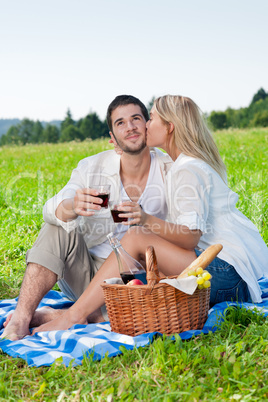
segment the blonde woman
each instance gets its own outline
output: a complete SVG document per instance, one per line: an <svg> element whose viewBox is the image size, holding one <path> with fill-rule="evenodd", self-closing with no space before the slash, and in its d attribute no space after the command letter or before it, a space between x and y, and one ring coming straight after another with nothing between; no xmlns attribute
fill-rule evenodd
<svg viewBox="0 0 268 402"><path fill-rule="evenodd" d="M143 258L147 245L154 245L159 269L163 275L176 275L189 265L202 251L212 244L219 243L223 244L223 249L206 269L212 274L211 293L211 304L230 300L261 302L261 292L257 279L268 275L268 250L257 229L236 207L238 196L228 188L226 170L215 143L198 107L190 98L167 95L156 100L150 114L150 119L147 123L147 145L160 147L170 155L174 162L165 179L166 195L169 213L166 221L147 214L137 204L123 203L121 209L128 212L129 224L141 225L131 227L120 243L136 259ZM110 255L79 300L68 310L58 318L34 330L66 329L76 323L84 323L90 321L92 316L104 302L100 284L104 279L119 275L117 263L114 253Z"/></svg>
<svg viewBox="0 0 268 402"><path fill-rule="evenodd" d="M187 227L193 235L195 229L200 236L195 246L195 254L199 255L201 250L205 249L212 244L219 243L223 244L223 250L207 269L213 275L211 300L212 304L228 300L252 301L261 302L261 291L257 281L263 276L268 276L268 250L256 227L235 207L239 196L227 187L226 169L212 136L197 105L189 98L181 96L174 96L168 95L158 98L155 102L150 115L150 120L147 124L147 145L161 147L172 157L174 163L167 176L166 185L169 213L169 221L177 225L177 229ZM143 216L141 222L150 228L151 217ZM182 235L177 235L182 241L181 246L187 248L186 238ZM164 236L164 231L159 235Z"/></svg>

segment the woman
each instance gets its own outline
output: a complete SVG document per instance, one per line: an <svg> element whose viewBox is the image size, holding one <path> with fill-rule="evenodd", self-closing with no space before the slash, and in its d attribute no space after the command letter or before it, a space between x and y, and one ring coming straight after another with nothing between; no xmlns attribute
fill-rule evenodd
<svg viewBox="0 0 268 402"><path fill-rule="evenodd" d="M231 300L261 302L261 292L257 280L268 275L268 249L255 226L240 212L235 207L238 196L227 187L226 169L217 148L197 106L190 98L168 95L158 98L154 103L147 126L147 145L160 147L170 155L174 162L166 178L166 194L169 212L167 221L148 215L136 204L133 209L133 203L122 203L121 211L128 211L129 223L141 225L131 228L121 241L124 248L136 259L142 258L148 245L154 246L160 272L164 275L176 275L188 266L202 251L212 244L219 243L223 244L223 249L206 269L212 274L211 291L211 304ZM68 310L57 319L36 329L36 331L54 329L65 329L76 323L86 323L105 301L99 284L105 279L119 275L115 253L111 254L79 300Z"/></svg>
<svg viewBox="0 0 268 402"><path fill-rule="evenodd" d="M210 244L221 243L224 247L219 256L224 262L217 257L207 269L213 274L211 299L212 303L228 300L237 300L245 301L249 300L248 289L253 302L261 302L261 293L257 280L268 273L268 250L257 229L242 213L235 208L238 196L227 187L227 181L226 170L217 148L197 106L191 99L185 97L168 95L157 99L151 112L151 118L147 125L147 144L161 147L166 150L175 162L167 176L167 195L170 215L169 220L180 225L185 225L189 228L198 229L201 234L197 245L202 249L206 249ZM196 250L196 255L200 255L200 251ZM182 248L188 245L183 243Z"/></svg>

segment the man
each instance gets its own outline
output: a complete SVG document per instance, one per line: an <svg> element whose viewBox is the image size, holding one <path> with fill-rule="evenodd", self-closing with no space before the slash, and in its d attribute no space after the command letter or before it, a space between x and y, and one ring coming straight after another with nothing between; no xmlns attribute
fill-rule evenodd
<svg viewBox="0 0 268 402"><path fill-rule="evenodd" d="M115 98L108 108L107 120L112 140L124 151L121 157L113 149L87 158L79 162L78 167L74 170L68 183L60 192L46 203L43 210L45 223L32 249L27 251L26 260L27 266L15 312L8 320L2 336L13 340L20 339L29 334L29 327L38 326L53 319L60 314L62 310L44 309L42 313L35 312L38 305L47 292L58 282L61 289L71 300L78 300L101 266L112 250L107 241L107 234L114 230L121 239L128 226L119 225L115 227L109 209L101 208L102 199L97 197L98 193L91 186L100 182L111 185L110 201L126 201L125 208L128 212L126 216L130 218L130 224L136 224L135 217L138 213L139 205L147 212L164 219L167 211L164 195L164 177L172 162L168 156L156 150L150 150L146 145L146 122L149 118L147 110L140 100L132 96L123 95ZM99 322L107 319L104 310L99 309L87 318L88 322Z"/></svg>

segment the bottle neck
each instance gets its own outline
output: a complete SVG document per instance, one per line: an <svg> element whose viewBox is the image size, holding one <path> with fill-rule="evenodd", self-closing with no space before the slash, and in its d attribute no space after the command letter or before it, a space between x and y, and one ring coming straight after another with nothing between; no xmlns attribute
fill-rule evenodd
<svg viewBox="0 0 268 402"><path fill-rule="evenodd" d="M112 233L110 233L107 237L112 248L115 253L116 256L118 261L119 269L120 273L126 272L130 272L133 273L139 271L145 271L141 264L130 255L127 252L123 247L117 237Z"/></svg>
<svg viewBox="0 0 268 402"><path fill-rule="evenodd" d="M120 245L120 243L118 239L113 232L112 232L108 234L107 237L112 248L113 247Z"/></svg>

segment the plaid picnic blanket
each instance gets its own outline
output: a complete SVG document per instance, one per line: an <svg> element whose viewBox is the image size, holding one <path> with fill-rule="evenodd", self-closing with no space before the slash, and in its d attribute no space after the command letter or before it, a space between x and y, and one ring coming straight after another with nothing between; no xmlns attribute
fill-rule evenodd
<svg viewBox="0 0 268 402"><path fill-rule="evenodd" d="M68 366L69 364L76 365L81 364L84 357L92 354L93 360L100 360L106 355L112 357L122 353L121 348L123 346L128 349L147 346L153 341L155 335L162 335L156 332L143 334L133 337L111 332L109 322L85 325L75 325L68 330L60 331L39 332L32 336L27 336L23 339L18 341L0 340L0 348L4 352L13 357L18 357L24 359L31 366L49 366L54 363L56 359L61 358L62 363ZM192 330L181 333L180 337L184 340L200 334L216 331L224 311L228 306L233 305L237 307L238 303L224 302L216 305L210 310L208 318L202 330ZM56 308L63 308L69 307L72 303L60 292L50 291L43 299L38 307L49 306ZM268 317L268 278L264 278L259 281L262 290L263 302L258 304L244 303L243 306L249 309L257 308ZM6 300L0 301L0 328L2 328L6 318L16 307L17 299ZM4 331L1 329L0 334Z"/></svg>

